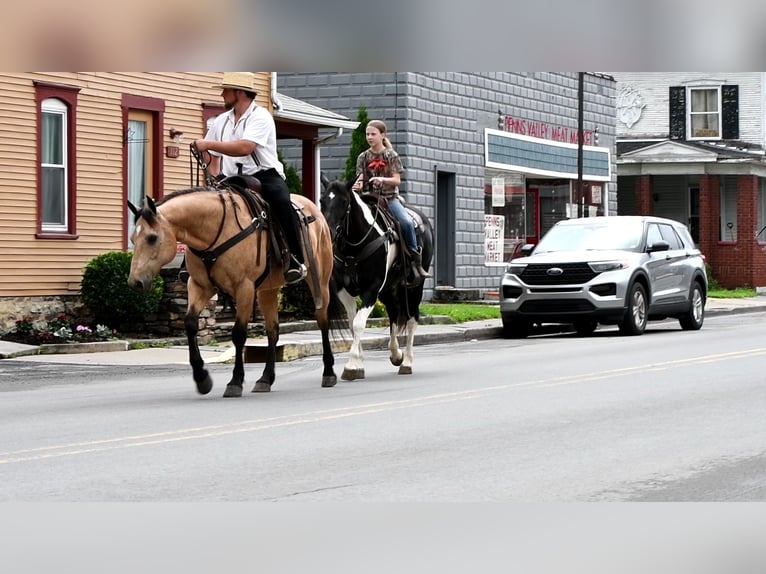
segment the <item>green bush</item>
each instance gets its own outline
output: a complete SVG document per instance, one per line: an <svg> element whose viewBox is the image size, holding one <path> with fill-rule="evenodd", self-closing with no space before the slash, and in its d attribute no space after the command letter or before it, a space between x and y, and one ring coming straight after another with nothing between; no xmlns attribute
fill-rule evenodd
<svg viewBox="0 0 766 574"><path fill-rule="evenodd" d="M96 321L114 329L120 329L123 325L141 322L146 315L157 312L164 290L164 280L159 276L154 278L151 290L146 294L136 292L129 288L127 281L133 253L116 251L101 254L90 260L84 270L81 286L81 295L83 302L94 315Z"/></svg>
<svg viewBox="0 0 766 574"><path fill-rule="evenodd" d="M306 281L283 286L280 297L280 305L279 309L280 313L288 315L292 318L297 319L314 319L315 308L313 299L310 290ZM312 280L309 276L306 280Z"/></svg>
<svg viewBox="0 0 766 574"><path fill-rule="evenodd" d="M712 272L712 268L710 264L706 262L705 268L706 266L706 272L708 280L708 290L711 291L721 290L722 288L718 281L713 277Z"/></svg>

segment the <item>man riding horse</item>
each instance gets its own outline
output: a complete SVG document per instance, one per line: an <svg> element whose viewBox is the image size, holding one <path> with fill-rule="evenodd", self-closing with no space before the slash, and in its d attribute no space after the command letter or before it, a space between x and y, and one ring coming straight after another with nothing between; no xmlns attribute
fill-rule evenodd
<svg viewBox="0 0 766 574"><path fill-rule="evenodd" d="M213 124L204 138L196 140L193 145L201 156L212 180L220 180L222 175L226 178L217 185L229 184L241 187L257 187L257 183L250 185L248 176L254 176L260 183L260 194L266 201L282 229L289 250L288 263L284 276L288 284L299 282L305 278L307 273L299 233L299 221L290 199L290 193L285 181L284 167L278 158L275 121L269 111L255 103L255 75L251 72L225 72L220 86L222 98L227 111L216 117Z"/></svg>

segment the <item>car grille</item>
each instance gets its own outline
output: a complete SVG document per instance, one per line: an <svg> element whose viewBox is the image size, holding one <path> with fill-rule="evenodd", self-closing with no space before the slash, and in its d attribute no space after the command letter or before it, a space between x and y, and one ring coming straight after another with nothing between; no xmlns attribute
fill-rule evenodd
<svg viewBox="0 0 766 574"><path fill-rule="evenodd" d="M564 263L560 264L529 264L519 277L528 285L553 285L576 284L582 284L586 283L598 275L590 267L587 263ZM558 268L564 272L557 275L551 275L546 272L552 268Z"/></svg>
<svg viewBox="0 0 766 574"><path fill-rule="evenodd" d="M524 302L519 309L519 313L540 314L585 313L593 311L595 308L590 301L578 299L551 299L547 300L533 300Z"/></svg>

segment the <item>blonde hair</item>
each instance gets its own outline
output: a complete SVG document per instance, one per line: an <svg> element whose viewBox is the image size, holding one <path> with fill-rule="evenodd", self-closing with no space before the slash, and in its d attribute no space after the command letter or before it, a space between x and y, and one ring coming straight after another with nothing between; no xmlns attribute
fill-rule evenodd
<svg viewBox="0 0 766 574"><path fill-rule="evenodd" d="M387 136L387 129L386 125L383 121L379 120L370 120L367 125L367 127L373 127L380 131L383 136L382 142L385 148L393 149L392 143Z"/></svg>

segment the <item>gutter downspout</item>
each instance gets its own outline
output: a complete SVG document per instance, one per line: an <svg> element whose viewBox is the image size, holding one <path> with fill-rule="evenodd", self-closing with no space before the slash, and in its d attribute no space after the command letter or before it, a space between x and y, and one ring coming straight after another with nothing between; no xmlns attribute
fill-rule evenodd
<svg viewBox="0 0 766 574"><path fill-rule="evenodd" d="M314 147L315 161L314 165L316 166L314 187L315 191L315 201L318 206L320 203L321 193L318 193L321 188L321 158L320 147L327 142L332 141L340 137L343 133L343 127L338 127L335 133L324 138L316 140Z"/></svg>
<svg viewBox="0 0 766 574"><path fill-rule="evenodd" d="M279 100L277 92L277 72L270 72L270 96L272 104L275 110L280 110L282 106Z"/></svg>

